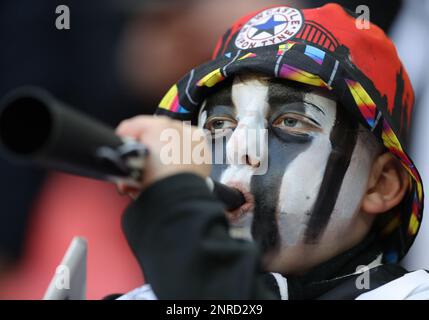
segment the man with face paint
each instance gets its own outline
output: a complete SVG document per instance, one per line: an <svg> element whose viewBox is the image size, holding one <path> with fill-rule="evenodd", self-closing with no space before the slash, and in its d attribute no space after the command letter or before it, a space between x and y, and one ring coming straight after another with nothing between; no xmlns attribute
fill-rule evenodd
<svg viewBox="0 0 429 320"><path fill-rule="evenodd" d="M406 152L413 98L411 84L391 42L377 26L371 24L369 29L359 29L353 17L338 5L330 4L320 8L303 10L283 6L264 9L240 19L220 40L211 61L194 69L171 88L159 105L158 113L179 120L187 120L206 131L213 162L211 166L194 163L165 165L159 157L162 147L159 137L165 129L174 128L184 136L180 122L162 117L155 118L139 117L123 122L117 130L118 134L138 138L152 150L141 191L135 194L136 200L126 211L123 221L124 232L150 284L124 295L122 299L150 298L303 299L386 299L429 298L429 275L422 270L409 273L397 264L410 247L417 233L422 216L423 191L420 176ZM225 212L221 204L210 192L204 180L210 174L214 180L239 189L247 202L233 212Z"/></svg>
<svg viewBox="0 0 429 320"><path fill-rule="evenodd" d="M213 164L211 177L225 184L239 188L250 200L251 206L247 205L228 215L231 225L231 233L237 237L259 241L264 252L279 255L271 262L270 269L280 272L302 272L323 260L326 255L334 255L351 246L367 232L373 216L359 214L361 200L365 193L372 163L382 150L366 129L353 122L329 92L284 80L268 78L258 75L248 76L236 76L232 83L227 83L205 100L198 122L200 126L212 132L213 139L220 139L227 135L226 144L214 143L220 150L213 150L213 158L217 153L226 154L230 164ZM268 146L260 139L261 146L248 146L247 143L257 143L248 138L248 130L268 130ZM261 162L268 162L266 174L255 174ZM266 147L268 152L259 151L266 156L259 157L248 150L259 149ZM240 164L234 166L234 159L247 158ZM398 194L401 198L406 186L406 181Z"/></svg>

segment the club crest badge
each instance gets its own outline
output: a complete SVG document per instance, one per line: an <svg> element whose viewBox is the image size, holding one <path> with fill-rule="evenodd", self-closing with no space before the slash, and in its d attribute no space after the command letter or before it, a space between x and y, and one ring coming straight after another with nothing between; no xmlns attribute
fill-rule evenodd
<svg viewBox="0 0 429 320"><path fill-rule="evenodd" d="M248 49L281 43L291 38L297 34L303 25L304 19L302 13L297 9L284 6L271 8L259 13L245 24L239 33L235 41L235 45L240 49Z"/></svg>

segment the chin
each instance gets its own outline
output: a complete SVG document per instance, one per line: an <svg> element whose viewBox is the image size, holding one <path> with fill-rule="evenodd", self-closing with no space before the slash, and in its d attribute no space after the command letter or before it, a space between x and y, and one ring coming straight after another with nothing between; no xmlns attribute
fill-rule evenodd
<svg viewBox="0 0 429 320"><path fill-rule="evenodd" d="M316 244L299 244L291 246L283 246L277 250L266 253L263 258L263 267L268 272L275 272L284 275L292 275L296 276L303 275L318 265L330 258L330 255L326 256L326 251L322 249L320 245Z"/></svg>

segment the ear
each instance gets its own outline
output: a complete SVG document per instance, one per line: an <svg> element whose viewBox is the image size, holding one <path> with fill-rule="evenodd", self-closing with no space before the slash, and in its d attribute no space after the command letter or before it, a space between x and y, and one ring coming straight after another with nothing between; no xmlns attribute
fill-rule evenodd
<svg viewBox="0 0 429 320"><path fill-rule="evenodd" d="M409 179L408 174L399 162L389 151L377 157L373 164L369 178L367 190L362 201L361 210L369 214L377 214L385 212L393 208L401 202L405 194L409 184Z"/></svg>

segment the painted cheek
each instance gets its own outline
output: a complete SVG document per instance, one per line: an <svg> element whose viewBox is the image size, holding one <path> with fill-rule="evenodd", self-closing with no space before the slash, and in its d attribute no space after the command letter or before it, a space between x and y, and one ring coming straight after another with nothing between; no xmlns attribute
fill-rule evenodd
<svg viewBox="0 0 429 320"><path fill-rule="evenodd" d="M360 203L365 193L371 169L372 160L375 158L376 152L367 148L365 138L359 135L357 141L356 146L354 151L339 194L336 205L335 205L332 216L332 220L338 220L349 221L353 218L354 214L358 212L360 208Z"/></svg>
<svg viewBox="0 0 429 320"><path fill-rule="evenodd" d="M269 134L268 165L268 170L266 174L252 177L251 186L251 191L255 198L254 221L252 227L252 236L261 244L263 252L280 247L282 236L279 229L279 200L282 189L282 181L289 166L294 160L309 147L310 143L305 143L301 141L293 143L291 140L287 143L281 139L270 129Z"/></svg>
<svg viewBox="0 0 429 320"><path fill-rule="evenodd" d="M322 106L325 114L323 117L319 117L319 121L321 125L321 132L311 134L309 138L304 136L299 139L299 143L308 143L308 148L296 156L286 169L282 179L278 201L279 223L279 229L282 245L287 246L298 245L302 240L310 217L321 187L329 157L332 151L332 144L330 140L330 135L335 123L336 113L336 101L318 101L319 97L307 94L305 98ZM285 141L292 142L295 138L289 135L276 133Z"/></svg>
<svg viewBox="0 0 429 320"><path fill-rule="evenodd" d="M282 178L278 202L279 212L279 227L283 245L296 245L300 240L305 230L307 221L320 189L320 187L324 174L324 169L328 160L331 150L331 145L329 139L326 135L316 135L306 150L297 155L295 159L288 165Z"/></svg>
<svg viewBox="0 0 429 320"><path fill-rule="evenodd" d="M356 144L357 136L356 132L357 124L351 120L343 108L337 108L336 113L336 120L329 137L332 147L332 151L329 156L324 172L325 172L317 198L308 221L308 226L304 235L306 243L315 243L319 242L331 218L339 196L344 179L349 167Z"/></svg>

